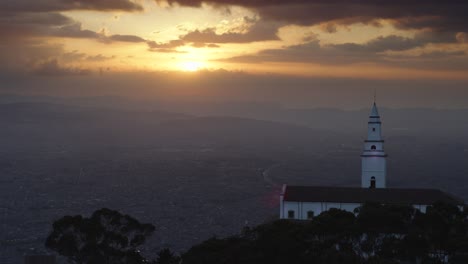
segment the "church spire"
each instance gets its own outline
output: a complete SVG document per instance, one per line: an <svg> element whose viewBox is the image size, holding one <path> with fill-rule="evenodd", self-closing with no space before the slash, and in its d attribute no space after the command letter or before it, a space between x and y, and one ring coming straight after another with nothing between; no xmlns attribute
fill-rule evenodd
<svg viewBox="0 0 468 264"><path fill-rule="evenodd" d="M369 116L368 127L368 134L367 139L370 140L382 140L381 135L381 122L380 117L376 103L374 102Z"/></svg>
<svg viewBox="0 0 468 264"><path fill-rule="evenodd" d="M377 107L375 102L374 101L373 106L371 110L370 116L373 117L379 117L379 115Z"/></svg>

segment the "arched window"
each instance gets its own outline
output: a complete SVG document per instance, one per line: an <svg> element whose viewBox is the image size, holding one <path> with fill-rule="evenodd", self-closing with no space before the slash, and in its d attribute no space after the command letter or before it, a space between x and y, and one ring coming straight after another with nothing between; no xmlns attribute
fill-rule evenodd
<svg viewBox="0 0 468 264"><path fill-rule="evenodd" d="M370 188L376 188L376 178L373 176L372 175L370 182Z"/></svg>
<svg viewBox="0 0 468 264"><path fill-rule="evenodd" d="M374 133L376 129L374 128L372 128L372 130Z"/></svg>
<svg viewBox="0 0 468 264"><path fill-rule="evenodd" d="M376 150L376 146L374 145L372 145L371 148L371 150Z"/></svg>

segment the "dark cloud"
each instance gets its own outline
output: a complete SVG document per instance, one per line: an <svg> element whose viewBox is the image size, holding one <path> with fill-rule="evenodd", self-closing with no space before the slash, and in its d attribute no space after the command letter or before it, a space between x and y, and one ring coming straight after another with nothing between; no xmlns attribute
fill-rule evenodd
<svg viewBox="0 0 468 264"><path fill-rule="evenodd" d="M258 41L279 40L277 34L278 28L281 26L277 23L263 23L256 20L250 20L246 16L244 20L250 27L244 32L228 32L220 34L216 33L216 28L209 28L202 30L198 30L190 31L184 35L180 36L179 39L170 41L165 43L160 43L153 41L147 41L148 46L150 51L167 52L175 52L177 47L183 46L190 43L194 47L200 48L204 47L213 48L218 48L220 43L249 43Z"/></svg>
<svg viewBox="0 0 468 264"><path fill-rule="evenodd" d="M153 41L146 41L150 51L165 52L176 52L176 48L191 43L193 47L202 48L200 47L218 48L220 43L249 43L258 41L279 40L277 32L280 25L277 23L264 23L254 20L249 20L249 18L244 18L244 20L247 24L251 24L250 28L248 28L246 32L228 32L220 34L216 33L216 28L209 28L202 30L197 30L191 31L186 34L179 37L179 39L170 41L165 43L160 43Z"/></svg>
<svg viewBox="0 0 468 264"><path fill-rule="evenodd" d="M35 13L3 14L0 13L0 33L4 39L19 38L23 38L39 36L49 35L51 30L56 30L63 26L75 24L77 22L70 18L58 13Z"/></svg>
<svg viewBox="0 0 468 264"><path fill-rule="evenodd" d="M206 3L216 5L233 5L242 6L254 9L260 14L262 18L268 20L281 21L303 25L311 25L325 23L334 21L335 24L374 23L376 19L392 19L396 25L402 28L430 28L435 30L456 31L468 31L468 21L465 16L468 12L468 2L457 0L396 0L392 1L384 0L259 0L255 1L245 0L167 0L168 3L172 4L176 3L182 5L195 7L199 7L202 3ZM333 31L333 26L328 27Z"/></svg>
<svg viewBox="0 0 468 264"><path fill-rule="evenodd" d="M105 36L103 33L85 29L83 29L81 23L59 13L20 13L16 14L9 14L4 16L0 16L0 34L7 38L21 38L25 39L33 37L51 37L74 38L80 38L95 39L105 43L120 42L131 42L133 43L146 42L146 40L138 36L132 35L118 35Z"/></svg>
<svg viewBox="0 0 468 264"><path fill-rule="evenodd" d="M100 37L100 34L90 30L83 30L82 27L81 23L77 22L75 22L75 23L67 25L62 26L57 28L50 28L49 31L49 35L57 37L74 38L83 38L96 39Z"/></svg>
<svg viewBox="0 0 468 264"><path fill-rule="evenodd" d="M33 37L48 37L81 38L85 38L96 39L102 36L100 34L90 30L82 29L81 23L61 14L55 13L20 13L16 14L9 14L4 16L0 16L0 34L6 38L14 38L27 39Z"/></svg>
<svg viewBox="0 0 468 264"><path fill-rule="evenodd" d="M249 63L278 62L313 63L324 65L346 65L364 63L374 63L392 66L431 69L468 69L468 57L466 53L461 51L435 51L412 56L404 55L388 55L385 51L403 51L426 44L424 36L413 38L408 38L392 35L385 37L379 37L371 40L364 44L350 43L320 45L320 41L316 40L308 43L286 47L281 49L270 49L261 51L255 54L234 57L222 61Z"/></svg>
<svg viewBox="0 0 468 264"><path fill-rule="evenodd" d="M53 12L57 11L80 10L112 11L117 10L131 12L143 10L142 6L132 1L126 0L36 0L32 1L28 0L8 0L0 2L0 12L12 12L16 13L21 12Z"/></svg>
<svg viewBox="0 0 468 264"><path fill-rule="evenodd" d="M49 37L70 38L81 38L97 40L103 42L110 43L114 41L136 42L138 40L142 42L146 41L136 36L129 36L115 35L108 37L102 33L82 28L82 23L58 12L64 11L77 10L110 11L116 10L130 12L144 10L139 4L129 0L8 0L0 2L0 44L1 48L0 57L2 61L1 70L10 70L30 71L32 66L44 63L34 71L41 74L51 74L55 73L70 74L81 74L85 72L78 69L60 67L55 58L60 58L62 62L82 60L85 55L74 52L64 52L63 47L46 43L45 39Z"/></svg>
<svg viewBox="0 0 468 264"><path fill-rule="evenodd" d="M279 40L277 33L279 27L277 24L267 23L259 23L254 24L246 33L228 32L220 34L217 34L215 28L210 28L203 30L198 30L192 31L180 37L181 40L188 42L195 43L200 43L197 45L202 45L206 43L248 43L260 41Z"/></svg>
<svg viewBox="0 0 468 264"><path fill-rule="evenodd" d="M57 44L53 44L38 40L10 39L8 39L6 43L1 43L0 61L3 61L0 65L0 72L7 70L10 71L20 71L22 72L30 70L31 67L39 63L50 59L51 58L56 58L65 53L64 50L63 45Z"/></svg>
<svg viewBox="0 0 468 264"><path fill-rule="evenodd" d="M91 73L91 71L90 70L72 67L69 67L61 66L56 59L52 59L54 60L47 61L40 64L33 70L34 73L39 75L54 76L59 76L80 75L87 75Z"/></svg>
<svg viewBox="0 0 468 264"><path fill-rule="evenodd" d="M114 10L125 11L138 11L143 9L140 5L131 0L37 0L33 1L25 0L18 0L12 1L8 0L6 1L0 1L0 33L4 39L18 38L19 39L27 39L33 37L50 37L79 38L98 39L104 42L120 41L127 42L144 42L145 40L136 36L122 35L116 35L107 37L100 33L85 29L82 29L81 23L59 13L60 11L79 10L110 11Z"/></svg>
<svg viewBox="0 0 468 264"><path fill-rule="evenodd" d="M182 53L184 52L177 51L176 48L185 45L185 41L178 39L180 40L172 40L168 42L164 43L160 43L153 41L148 41L146 42L148 46L148 50L153 52L172 53Z"/></svg>
<svg viewBox="0 0 468 264"><path fill-rule="evenodd" d="M88 72L85 70L65 67L66 63L81 61L102 61L109 58L102 56L90 56L76 51L68 52L64 50L62 45L50 44L45 40L51 37L58 38L73 38L88 39L108 43L119 42L146 43L147 41L140 37L132 35L115 35L107 36L102 32L97 32L83 28L81 23L71 18L59 13L49 12L5 12L1 9L0 14L0 44L1 48L0 55L1 64L0 71L8 71L31 72L43 75L81 75Z"/></svg>
<svg viewBox="0 0 468 264"><path fill-rule="evenodd" d="M41 25L58 26L74 22L72 19L59 13L3 13L0 19L0 23L4 24L17 25L28 25L32 24Z"/></svg>

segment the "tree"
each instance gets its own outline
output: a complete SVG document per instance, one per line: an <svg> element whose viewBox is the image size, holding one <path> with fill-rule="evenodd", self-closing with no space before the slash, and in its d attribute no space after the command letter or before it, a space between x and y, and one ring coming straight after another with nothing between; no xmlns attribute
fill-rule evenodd
<svg viewBox="0 0 468 264"><path fill-rule="evenodd" d="M167 248L163 249L158 253L158 255L157 259L155 263L158 264L176 264L180 262L180 257L177 256Z"/></svg>
<svg viewBox="0 0 468 264"><path fill-rule="evenodd" d="M90 218L85 218L81 216L66 216L54 222L52 231L46 241L46 247L57 252L59 254L68 258L71 263L84 264L104 264L108 263L117 264L123 263L130 264L145 263L146 261L141 255L137 248L143 244L150 235L154 232L155 228L152 224L143 224L130 216L121 214L117 211L104 208L94 212Z"/></svg>

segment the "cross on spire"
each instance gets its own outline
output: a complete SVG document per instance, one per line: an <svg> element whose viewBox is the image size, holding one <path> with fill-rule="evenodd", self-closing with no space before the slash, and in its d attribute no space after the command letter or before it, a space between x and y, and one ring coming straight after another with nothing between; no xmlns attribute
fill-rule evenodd
<svg viewBox="0 0 468 264"><path fill-rule="evenodd" d="M376 102L376 88L374 88L374 105Z"/></svg>

